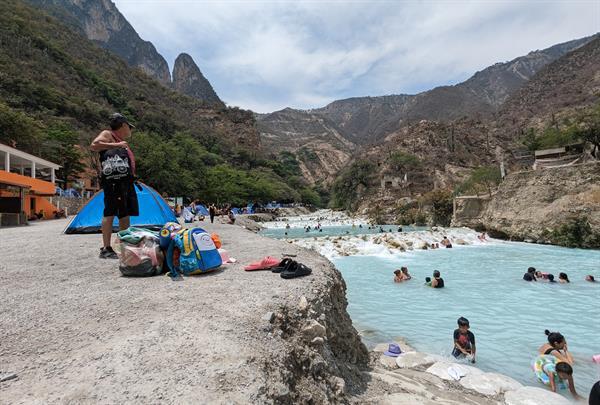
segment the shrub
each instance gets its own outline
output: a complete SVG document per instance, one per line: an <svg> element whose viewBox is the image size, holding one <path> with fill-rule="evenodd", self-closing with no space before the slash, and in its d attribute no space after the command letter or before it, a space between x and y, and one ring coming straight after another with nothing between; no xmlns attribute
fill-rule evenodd
<svg viewBox="0 0 600 405"><path fill-rule="evenodd" d="M487 192L490 196L493 190L502 180L500 169L494 166L479 167L473 171L468 179L456 188L454 194L458 195L473 192L479 195L480 192Z"/></svg>

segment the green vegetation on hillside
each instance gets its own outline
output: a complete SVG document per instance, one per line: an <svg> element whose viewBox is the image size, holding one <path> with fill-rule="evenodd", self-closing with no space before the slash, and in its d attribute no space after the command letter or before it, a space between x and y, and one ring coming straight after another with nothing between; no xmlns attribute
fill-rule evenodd
<svg viewBox="0 0 600 405"><path fill-rule="evenodd" d="M376 167L374 163L364 160L357 160L341 173L334 183L332 189L331 199L329 205L333 208L352 210L359 196L361 187L366 188L370 186L373 182L373 177Z"/></svg>
<svg viewBox="0 0 600 405"><path fill-rule="evenodd" d="M473 193L477 195L484 193L491 195L493 190L499 185L502 180L500 169L495 166L487 166L475 169L471 174L468 179L456 187L455 194L466 194Z"/></svg>
<svg viewBox="0 0 600 405"><path fill-rule="evenodd" d="M417 156L404 152L400 151L396 151L391 153L388 160L391 167L397 171L405 171L403 172L419 169L422 165L420 160Z"/></svg>
<svg viewBox="0 0 600 405"><path fill-rule="evenodd" d="M122 60L61 24L51 17L16 0L7 0L0 3L0 141L65 166L58 176L72 182L81 166L78 159L91 154L86 152L91 141L101 130L107 128L107 116L117 110L129 117L136 126L131 143L136 155L139 178L162 192L241 205L251 200L262 201L278 200L321 203L317 193L302 181L295 156L283 155L269 159L260 157L251 137L257 136L252 113L238 108L216 108L166 88L137 69L129 67ZM237 146L238 140L247 136L251 147Z"/></svg>
<svg viewBox="0 0 600 405"><path fill-rule="evenodd" d="M594 156L600 148L600 104L579 112L572 117L565 120L559 124L555 122L550 126L540 132L530 127L526 132L520 141L531 151L560 147L581 142L589 142L594 148Z"/></svg>

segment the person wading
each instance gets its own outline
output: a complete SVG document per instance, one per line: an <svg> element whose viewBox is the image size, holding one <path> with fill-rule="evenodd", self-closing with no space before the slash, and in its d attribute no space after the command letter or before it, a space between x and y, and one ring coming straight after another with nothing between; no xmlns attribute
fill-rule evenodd
<svg viewBox="0 0 600 405"><path fill-rule="evenodd" d="M135 127L129 123L126 117L119 113L115 113L110 116L110 130L104 130L95 138L90 147L92 151L99 152L101 167L101 183L104 193L104 209L102 223L102 230L103 244L99 257L104 258L116 259L117 255L111 247L112 224L115 216L119 217L119 230L127 229L130 224L130 216L139 216L139 210L137 196L134 186L135 164L135 158L126 140L131 136L131 129Z"/></svg>

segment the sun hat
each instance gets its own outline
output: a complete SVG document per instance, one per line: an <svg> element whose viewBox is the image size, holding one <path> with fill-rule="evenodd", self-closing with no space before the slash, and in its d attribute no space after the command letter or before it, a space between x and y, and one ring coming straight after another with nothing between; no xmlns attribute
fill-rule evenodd
<svg viewBox="0 0 600 405"><path fill-rule="evenodd" d="M390 344L389 345L388 350L384 352L384 355L392 357L398 357L402 352L398 344L392 343Z"/></svg>

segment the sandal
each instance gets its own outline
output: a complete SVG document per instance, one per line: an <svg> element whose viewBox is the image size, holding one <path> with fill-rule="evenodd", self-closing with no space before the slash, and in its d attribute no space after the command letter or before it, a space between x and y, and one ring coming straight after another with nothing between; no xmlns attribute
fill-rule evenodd
<svg viewBox="0 0 600 405"><path fill-rule="evenodd" d="M280 273L290 267L293 262L293 260L289 258L285 258L275 267L273 267L271 271L274 273Z"/></svg>
<svg viewBox="0 0 600 405"><path fill-rule="evenodd" d="M301 263L296 262L292 262L292 264L286 269L280 273L280 276L285 279L289 279L309 275L312 273L312 269Z"/></svg>

